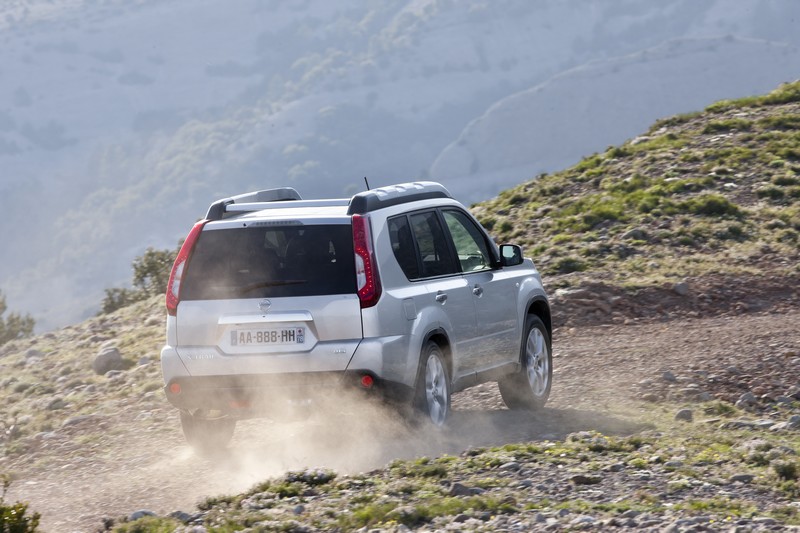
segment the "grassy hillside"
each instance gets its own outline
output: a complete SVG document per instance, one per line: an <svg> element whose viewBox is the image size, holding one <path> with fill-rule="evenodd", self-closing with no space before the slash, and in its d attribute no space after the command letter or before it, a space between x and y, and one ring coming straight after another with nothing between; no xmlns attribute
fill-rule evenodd
<svg viewBox="0 0 800 533"><path fill-rule="evenodd" d="M533 443L515 443L528 437L508 437L501 446L472 448L459 455L394 461L380 470L348 476L322 469L294 472L260 483L243 494L207 497L192 513L117 522L118 531L173 531L184 523L214 531L352 530L376 527L390 529L459 527L477 530L562 528L602 530L639 527L741 527L748 529L800 523L797 500L800 495L800 391L782 378L800 367L794 297L793 314L768 316L754 331L785 322L790 334L744 340L749 358L730 348L731 331L707 333L701 349L636 348L647 354L659 354L658 364L643 362L652 379L637 382L646 393L620 411L606 403L610 396L592 388L586 374L601 374L619 394L619 374L642 370L609 361L613 348L598 365L594 330L590 348L569 350L571 332L561 327L556 337L556 400L545 413L526 417L505 411L510 426L555 428ZM718 273L740 280L765 275L791 296L798 283L779 284L800 277L800 81L761 97L715 103L703 112L661 120L642 136L584 160L571 169L529 181L473 209L499 240L522 243L553 286L573 286L595 280L609 285L644 286L691 276L702 278ZM40 497L51 524L60 519L45 488L76 484L77 479L109 479L123 472L122 495L143 491L154 501L186 484L204 483L218 475L200 458L187 459L173 411L163 396L157 358L164 336L163 298L154 298L33 339L16 340L0 347L0 473L15 474L20 493ZM86 489L88 496L70 495L70 511L97 523L102 500ZM104 373L91 368L97 356L110 350L120 352L115 369ZM570 395L569 379L580 385L574 401L593 408L585 412L559 402L557 395ZM598 428L575 417L580 414L586 418L620 417L618 424ZM628 316L643 317L656 302L641 298ZM654 333L630 333L629 346ZM746 391L753 401L732 403ZM168 487L154 491L152 477ZM726 292L719 297L729 304L733 296ZM667 358L686 358L664 367Z"/></svg>
<svg viewBox="0 0 800 533"><path fill-rule="evenodd" d="M767 95L717 103L698 113L676 116L656 122L646 134L586 158L572 168L532 180L500 194L497 198L473 207L477 216L501 241L522 243L546 275L574 274L560 281L567 284L588 277L637 284L711 273L792 275L800 271L798 240L800 236L800 81L786 84Z"/></svg>

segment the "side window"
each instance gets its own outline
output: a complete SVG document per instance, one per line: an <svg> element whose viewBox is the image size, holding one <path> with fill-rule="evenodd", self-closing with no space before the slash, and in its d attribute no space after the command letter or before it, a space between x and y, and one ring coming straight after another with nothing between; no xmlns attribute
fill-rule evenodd
<svg viewBox="0 0 800 533"><path fill-rule="evenodd" d="M408 215L420 258L421 277L430 277L456 273L458 271L450 252L445 234L436 212L431 211Z"/></svg>
<svg viewBox="0 0 800 533"><path fill-rule="evenodd" d="M400 216L389 220L388 225L392 250L397 261L406 276L410 280L420 278L419 270L418 256L415 247L410 226L406 216Z"/></svg>
<svg viewBox="0 0 800 533"><path fill-rule="evenodd" d="M463 212L455 210L443 210L444 219L452 237L462 272L470 272L491 269L491 258L484 235L468 216Z"/></svg>

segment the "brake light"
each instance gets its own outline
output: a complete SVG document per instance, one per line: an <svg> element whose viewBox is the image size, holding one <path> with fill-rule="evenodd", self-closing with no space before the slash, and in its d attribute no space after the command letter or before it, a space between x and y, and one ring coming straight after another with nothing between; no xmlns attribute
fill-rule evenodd
<svg viewBox="0 0 800 533"><path fill-rule="evenodd" d="M360 215L352 215L352 222L358 296L360 300L361 308L365 308L373 306L377 303L381 295L381 286L373 250L368 217Z"/></svg>
<svg viewBox="0 0 800 533"><path fill-rule="evenodd" d="M177 311L177 307L180 300L180 293L181 281L189 258L203 227L209 220L203 220L196 223L193 227L182 245L173 265L168 283L166 294L166 306L169 315L175 316Z"/></svg>

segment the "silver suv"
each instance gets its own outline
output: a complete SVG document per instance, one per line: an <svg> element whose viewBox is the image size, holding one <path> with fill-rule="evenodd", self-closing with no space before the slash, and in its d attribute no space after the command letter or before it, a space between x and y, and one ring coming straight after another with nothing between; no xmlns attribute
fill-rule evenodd
<svg viewBox="0 0 800 533"><path fill-rule="evenodd" d="M273 415L309 404L335 386L364 390L440 427L449 415L451 394L486 381L498 381L503 399L511 409L535 409L544 405L550 392L552 373L550 308L538 271L517 245L497 246L481 226L439 183L415 182L368 190L347 199L303 200L293 188L280 188L240 195L212 203L205 218L193 226L175 261L167 291L167 342L160 355L168 400L180 410L183 430L189 444L200 447L225 447L238 419Z"/></svg>

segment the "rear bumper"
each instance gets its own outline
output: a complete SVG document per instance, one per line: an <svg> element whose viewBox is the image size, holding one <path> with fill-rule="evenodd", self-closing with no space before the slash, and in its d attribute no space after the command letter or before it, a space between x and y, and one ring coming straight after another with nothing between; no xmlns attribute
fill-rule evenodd
<svg viewBox="0 0 800 533"><path fill-rule="evenodd" d="M198 376L182 376L171 379L164 388L168 401L180 410L213 412L218 416L229 416L240 419L267 416L284 416L303 406L319 402L329 404L342 398L342 394L355 394L390 402L410 402L412 394L411 388L398 383L380 379L369 371L350 370L345 372L324 372L252 375ZM372 382L370 387L362 385L363 376L369 376Z"/></svg>

